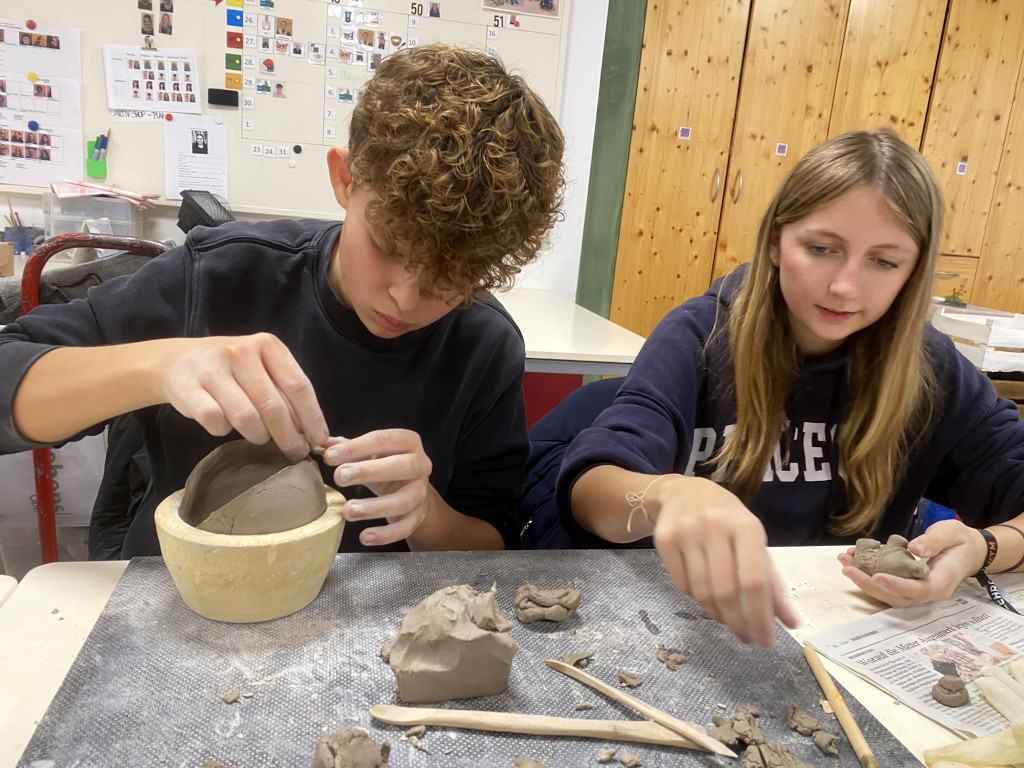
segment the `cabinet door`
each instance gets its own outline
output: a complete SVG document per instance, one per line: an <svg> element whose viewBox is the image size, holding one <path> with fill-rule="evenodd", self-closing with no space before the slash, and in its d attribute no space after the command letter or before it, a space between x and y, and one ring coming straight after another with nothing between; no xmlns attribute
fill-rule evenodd
<svg viewBox="0 0 1024 768"><path fill-rule="evenodd" d="M946 214L940 251L947 254L978 256L981 251L1016 84L1024 50L1024 3L1019 0L952 0L930 107L922 150L942 188L946 206Z"/></svg>
<svg viewBox="0 0 1024 768"><path fill-rule="evenodd" d="M646 337L664 314L684 299L702 293L709 284L719 217L724 191L727 161L749 12L749 0L710 3L691 0L662 0L648 4L609 319Z"/></svg>
<svg viewBox="0 0 1024 768"><path fill-rule="evenodd" d="M978 275L970 303L1011 312L1024 313L1024 67L1022 67L1001 160L995 191L978 266Z"/></svg>
<svg viewBox="0 0 1024 768"><path fill-rule="evenodd" d="M720 226L713 273L717 278L753 257L760 218L779 182L802 155L826 139L846 24L849 1L801 0L755 0L743 68L743 74L729 166L729 182Z"/></svg>
<svg viewBox="0 0 1024 768"><path fill-rule="evenodd" d="M851 0L828 133L829 138L851 130L875 130L885 127L893 128L909 145L920 147L943 30L947 0Z"/></svg>

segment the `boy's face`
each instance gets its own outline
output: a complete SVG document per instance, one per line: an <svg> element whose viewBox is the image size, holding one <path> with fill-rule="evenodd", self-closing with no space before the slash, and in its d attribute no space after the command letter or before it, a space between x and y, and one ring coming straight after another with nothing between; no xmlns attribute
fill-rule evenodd
<svg viewBox="0 0 1024 768"><path fill-rule="evenodd" d="M406 256L387 253L380 249L365 215L366 204L374 198L372 192L350 188L347 194L346 218L332 258L329 274L332 287L337 294L358 316L366 328L374 335L383 338L395 338L405 333L430 325L459 305L462 297L458 294L445 295L423 294L419 269L408 270Z"/></svg>

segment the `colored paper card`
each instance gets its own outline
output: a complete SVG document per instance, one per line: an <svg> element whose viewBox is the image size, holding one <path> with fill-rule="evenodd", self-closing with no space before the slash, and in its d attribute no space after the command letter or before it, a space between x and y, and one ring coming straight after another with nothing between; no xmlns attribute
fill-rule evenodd
<svg viewBox="0 0 1024 768"><path fill-rule="evenodd" d="M227 37L226 44L228 48L237 49L242 49L243 45L243 34L240 32L227 31L226 35Z"/></svg>
<svg viewBox="0 0 1024 768"><path fill-rule="evenodd" d="M234 90L242 90L242 79L240 74L229 72L225 73L225 87Z"/></svg>
<svg viewBox="0 0 1024 768"><path fill-rule="evenodd" d="M232 7L239 7L239 8L243 7L243 0L227 0L227 6Z"/></svg>
<svg viewBox="0 0 1024 768"><path fill-rule="evenodd" d="M241 54L225 53L225 69L235 71L241 71Z"/></svg>
<svg viewBox="0 0 1024 768"><path fill-rule="evenodd" d="M243 12L239 10L234 10L229 8L226 12L227 25L233 27L243 27Z"/></svg>

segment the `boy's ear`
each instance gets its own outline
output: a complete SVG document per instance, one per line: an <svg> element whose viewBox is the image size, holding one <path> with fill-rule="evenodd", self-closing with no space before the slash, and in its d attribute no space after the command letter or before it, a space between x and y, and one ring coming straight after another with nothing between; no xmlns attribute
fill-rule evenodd
<svg viewBox="0 0 1024 768"><path fill-rule="evenodd" d="M327 162L330 180L337 201L343 208L347 209L352 191L352 179L348 164L349 158L349 151L347 147L332 146L327 153Z"/></svg>

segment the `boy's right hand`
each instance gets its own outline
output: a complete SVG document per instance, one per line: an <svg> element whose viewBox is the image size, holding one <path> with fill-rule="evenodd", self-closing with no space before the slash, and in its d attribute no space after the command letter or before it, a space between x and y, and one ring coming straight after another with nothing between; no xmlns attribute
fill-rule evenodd
<svg viewBox="0 0 1024 768"><path fill-rule="evenodd" d="M763 524L732 493L711 481L688 477L665 476L646 496L658 509L653 532L654 543L677 588L701 604L708 616L724 624L742 641L768 647L774 642L773 624L776 617L791 629L799 624L796 613L786 600L780 579L769 556Z"/></svg>
<svg viewBox="0 0 1024 768"><path fill-rule="evenodd" d="M322 445L327 441L329 432L311 383L285 345L271 333L244 336L168 339L157 343L166 348L158 355L154 383L166 401L183 415L196 421L211 434L221 436L235 430L252 443L263 444L272 439L288 457L299 460L308 454L309 444Z"/></svg>

